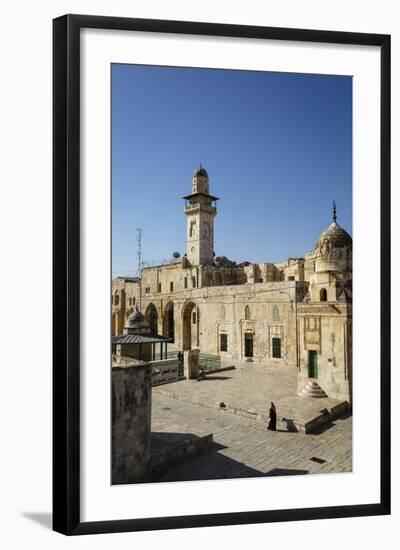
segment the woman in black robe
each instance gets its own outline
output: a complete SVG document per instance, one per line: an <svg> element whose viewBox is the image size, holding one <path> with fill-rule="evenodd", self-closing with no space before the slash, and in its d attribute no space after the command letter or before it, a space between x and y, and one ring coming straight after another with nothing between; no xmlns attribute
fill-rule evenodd
<svg viewBox="0 0 400 550"><path fill-rule="evenodd" d="M271 406L269 410L269 417L268 430L272 431L276 431L276 419L277 421L276 409L275 405L271 400Z"/></svg>

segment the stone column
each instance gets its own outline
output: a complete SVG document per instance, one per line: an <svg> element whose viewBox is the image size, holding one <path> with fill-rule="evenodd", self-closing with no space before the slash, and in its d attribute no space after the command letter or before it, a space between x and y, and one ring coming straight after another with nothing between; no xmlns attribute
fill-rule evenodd
<svg viewBox="0 0 400 550"><path fill-rule="evenodd" d="M151 406L152 384L152 367L148 364L137 364L127 363L126 366L113 366L112 371L112 484L121 484L147 480L150 476L151 462Z"/></svg>
<svg viewBox="0 0 400 550"><path fill-rule="evenodd" d="M199 374L199 356L200 352L199 349L192 349L184 352L184 376L188 379L197 379Z"/></svg>

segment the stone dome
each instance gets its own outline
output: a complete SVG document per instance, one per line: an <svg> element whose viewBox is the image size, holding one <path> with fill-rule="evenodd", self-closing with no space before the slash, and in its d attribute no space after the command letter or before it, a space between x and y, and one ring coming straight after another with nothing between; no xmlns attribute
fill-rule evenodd
<svg viewBox="0 0 400 550"><path fill-rule="evenodd" d="M194 171L193 175L194 179L196 177L204 177L208 178L208 174L206 170L201 165Z"/></svg>
<svg viewBox="0 0 400 550"><path fill-rule="evenodd" d="M218 267L232 267L235 263L231 261L225 256L216 256L214 259L214 265Z"/></svg>
<svg viewBox="0 0 400 550"><path fill-rule="evenodd" d="M143 314L137 309L128 317L128 324L129 328L142 328L147 326L147 322Z"/></svg>
<svg viewBox="0 0 400 550"><path fill-rule="evenodd" d="M315 251L318 256L325 260L334 260L334 253L335 249L352 248L352 238L341 226L334 222L321 234L315 246Z"/></svg>

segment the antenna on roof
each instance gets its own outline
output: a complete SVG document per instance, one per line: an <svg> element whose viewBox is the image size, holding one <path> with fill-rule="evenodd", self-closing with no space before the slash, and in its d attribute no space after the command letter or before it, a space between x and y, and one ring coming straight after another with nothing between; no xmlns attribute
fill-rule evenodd
<svg viewBox="0 0 400 550"><path fill-rule="evenodd" d="M141 288L141 284L142 256L142 230L141 228L137 228L137 238L136 238L138 246L137 249L137 262L138 266L137 269L139 280L139 309L141 312L141 294L142 296Z"/></svg>
<svg viewBox="0 0 400 550"><path fill-rule="evenodd" d="M336 223L337 216L336 211L336 202L334 199L332 204L333 208L333 222Z"/></svg>

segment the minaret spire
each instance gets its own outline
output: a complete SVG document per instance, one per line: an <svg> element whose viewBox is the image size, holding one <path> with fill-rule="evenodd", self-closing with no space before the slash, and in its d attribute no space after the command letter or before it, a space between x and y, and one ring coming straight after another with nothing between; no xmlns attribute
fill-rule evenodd
<svg viewBox="0 0 400 550"><path fill-rule="evenodd" d="M334 199L332 203L333 209L333 221L335 224L337 219L336 206L336 202Z"/></svg>
<svg viewBox="0 0 400 550"><path fill-rule="evenodd" d="M199 166L192 175L192 194L184 197L185 201L185 212L187 219L187 258L192 265L212 264L214 256L214 219L217 213L216 204L218 198L209 194L209 180L207 172L201 162Z"/></svg>

